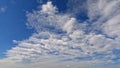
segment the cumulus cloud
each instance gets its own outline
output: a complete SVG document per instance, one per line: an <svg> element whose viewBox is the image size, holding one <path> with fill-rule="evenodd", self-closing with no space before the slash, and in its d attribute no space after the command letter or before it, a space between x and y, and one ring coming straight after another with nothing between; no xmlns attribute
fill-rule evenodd
<svg viewBox="0 0 120 68"><path fill-rule="evenodd" d="M29 63L29 64L38 62L36 63L41 64L39 63L44 62L43 66L49 65L48 66L48 67L42 67L44 68L48 68L51 63L60 62L55 64L56 66L53 65L54 68L58 68L60 66L65 66L68 62L68 64L72 64L72 66L77 66L73 68L76 68L81 67L83 62L87 63L85 64L100 63L112 63L116 62L116 59L118 60L117 62L119 62L120 57L117 55L120 51L120 28L119 26L120 22L119 17L120 19L120 12L119 7L120 1L118 0L89 0L84 2L87 5L84 5L88 11L86 13L88 14L89 20L85 20L84 22L79 22L77 18L72 15L71 12L65 13L59 13L58 9L60 9L53 5L52 6L52 2L50 1L45 4L42 5L40 10L36 10L32 13L28 13L27 16L28 23L27 24L34 29L35 29L36 33L32 33L34 34L28 38L28 39L20 41L15 41L14 39L14 42L18 44L15 48L14 46L11 50L8 50L6 54L9 61L13 61L15 63ZM77 8L78 10L82 8ZM2 62L5 61L4 59ZM69 65L66 66L69 67ZM33 65L34 66L37 64Z"/></svg>

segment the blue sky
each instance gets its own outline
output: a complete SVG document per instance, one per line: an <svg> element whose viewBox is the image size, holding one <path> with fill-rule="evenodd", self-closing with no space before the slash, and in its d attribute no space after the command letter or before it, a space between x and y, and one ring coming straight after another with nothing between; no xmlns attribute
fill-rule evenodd
<svg viewBox="0 0 120 68"><path fill-rule="evenodd" d="M27 38L31 35L33 31L29 29L27 29L25 24L27 21L26 22L26 17L25 15L27 11L31 12L32 10L36 9L38 4L37 1L33 0L29 1L30 0L1 0L0 4L0 8L4 8L6 10L2 11L1 9L0 16L0 34L1 32L0 36L1 40L0 38L0 46L1 44L0 49L1 47L0 52L0 57L2 58L4 52L14 46L16 45L14 43L13 45L13 40L22 40Z"/></svg>
<svg viewBox="0 0 120 68"><path fill-rule="evenodd" d="M52 68L74 68L105 68L104 65L107 67L113 68L119 68L120 58L120 19L120 11L119 7L120 1L118 0L109 0L111 1L103 0L51 0L1 0L0 5L0 67L5 68L27 68L27 67L31 68L36 67L47 68L51 67Z"/></svg>
<svg viewBox="0 0 120 68"><path fill-rule="evenodd" d="M0 8L3 8L3 12L1 9L0 16L0 29L1 27L0 31L1 35L0 33L0 46L1 44L0 49L1 47L0 52L0 58L4 58L5 56L5 54L3 54L7 51L6 50L10 49L10 48L15 46L16 44L13 43L13 40L22 40L27 38L32 35L32 33L35 31L31 29L28 29L26 26L27 19L26 16L26 12L30 12L38 8L38 4L39 4L37 0L30 0L32 1L26 0L2 0L0 3ZM53 3L62 9L59 10L61 11L65 10L65 9L64 5L62 5L55 0L53 0ZM68 1L66 0L62 1L60 0L64 4ZM47 1L43 1L44 3Z"/></svg>

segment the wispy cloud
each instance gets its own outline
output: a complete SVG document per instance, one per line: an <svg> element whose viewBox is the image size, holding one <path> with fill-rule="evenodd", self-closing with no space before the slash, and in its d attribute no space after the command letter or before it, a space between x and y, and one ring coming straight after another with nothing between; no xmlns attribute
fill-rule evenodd
<svg viewBox="0 0 120 68"><path fill-rule="evenodd" d="M0 9L0 13L4 13L6 11L7 7L2 7L1 5Z"/></svg>

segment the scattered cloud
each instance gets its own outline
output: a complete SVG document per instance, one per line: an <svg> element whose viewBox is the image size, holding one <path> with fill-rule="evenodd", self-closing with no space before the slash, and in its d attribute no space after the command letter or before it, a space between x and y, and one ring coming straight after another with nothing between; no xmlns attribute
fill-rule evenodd
<svg viewBox="0 0 120 68"><path fill-rule="evenodd" d="M89 67L89 65L95 64L99 64L103 63L104 64L120 62L120 58L119 55L117 55L120 51L120 24L120 19L119 21L120 15L120 11L119 7L120 5L120 1L118 0L99 0L101 1L95 0L88 0L84 5L88 11L86 13L88 14L89 20L85 20L84 22L79 22L77 18L73 16L72 15L73 11L72 13L68 12L64 13L59 13L58 9L60 9L53 5L52 6L52 2L50 1L45 4L41 5L41 10L36 10L32 13L28 13L27 16L28 23L27 24L37 31L34 34L27 39L26 40L18 41L14 40L15 43L17 43L17 46L12 48L11 50L8 50L6 54L8 56L5 59L0 61L0 64L4 61L14 62L12 66L16 66L15 63L27 63L26 65L22 64L20 68L26 68L27 64L29 68L36 66L44 68L48 68L50 65L54 65L50 67L57 68L63 66L62 68L70 67L71 66L76 66L73 68L78 68L80 67L87 68ZM80 8L76 8L77 10L82 9ZM11 68L9 67L3 67L6 68ZM91 66L93 68L95 66ZM84 67L87 66L88 66L88 67Z"/></svg>

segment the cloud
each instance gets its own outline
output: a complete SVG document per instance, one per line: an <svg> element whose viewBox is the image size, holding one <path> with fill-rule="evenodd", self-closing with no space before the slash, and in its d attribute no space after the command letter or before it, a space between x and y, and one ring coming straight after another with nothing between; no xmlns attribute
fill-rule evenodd
<svg viewBox="0 0 120 68"><path fill-rule="evenodd" d="M0 60L0 67L5 68L50 68L48 67L55 68L62 68L60 67L65 68L102 68L100 67L104 68L108 67L109 68L115 68L113 67L118 68L119 68L120 65L118 64L109 64L99 65L88 61L76 62L60 62L46 61L37 63L23 64L19 63L15 63L10 60L6 59L2 59L4 60Z"/></svg>
<svg viewBox="0 0 120 68"><path fill-rule="evenodd" d="M103 27L105 33L109 35L110 36L116 37L114 36L119 37L120 37L119 33L120 35L120 26L119 28L120 24L120 19L119 21L120 15L115 15L117 16L112 16L114 17L109 20L104 24L103 24L102 28Z"/></svg>
<svg viewBox="0 0 120 68"><path fill-rule="evenodd" d="M0 13L4 13L6 11L7 7L0 7Z"/></svg>
<svg viewBox="0 0 120 68"><path fill-rule="evenodd" d="M99 64L103 63L104 64L120 62L119 59L120 59L118 53L119 55L120 49L120 30L119 26L120 11L118 5L119 7L120 1L118 0L99 0L101 1L95 0L89 0L84 2L87 5L84 5L88 11L87 12L89 19L90 20L86 20L83 22L79 22L79 19L72 15L74 12L70 13L72 12L61 13L59 12L57 7L53 5L51 1L50 1L45 4L43 4L39 10L36 10L32 13L27 13L28 23L26 23L36 31L36 32L26 40L18 41L14 40L15 43L17 43L17 46L6 52L7 58L1 62L6 61L6 59L8 59L11 63L11 61L15 63L28 63L25 65L19 65L23 68L27 66L32 68L32 66L39 66L43 68L47 68L51 65L54 65L50 67L57 68L61 66L65 66L69 67L69 65L76 66L75 68L81 67L88 68L90 64L90 65L95 64ZM82 8L74 8L74 10L79 10ZM88 67L83 66L87 66L83 64L87 64ZM79 2L75 2L75 4L77 3ZM14 66L14 65L15 64L11 65ZM75 6L78 7L80 6Z"/></svg>
<svg viewBox="0 0 120 68"><path fill-rule="evenodd" d="M37 0L38 3L43 3L43 0Z"/></svg>
<svg viewBox="0 0 120 68"><path fill-rule="evenodd" d="M27 67L32 68L50 68L48 67L55 68L62 68L60 67L65 68L73 68L73 67L77 68L81 67L84 68L88 68L90 66L94 66L94 65L86 61L80 62L54 62L50 60L51 61L46 61L35 63L26 64L16 63L15 63L10 60L4 59L0 61L0 67L5 68L29 68ZM97 65L96 64L96 66L97 66Z"/></svg>
<svg viewBox="0 0 120 68"><path fill-rule="evenodd" d="M83 20L87 20L87 10L88 12L87 7L87 3L86 5L87 1L88 0L68 0L67 7L68 7L67 12L71 14L73 16L77 18L80 18L78 19L85 21Z"/></svg>

